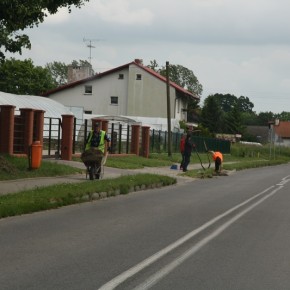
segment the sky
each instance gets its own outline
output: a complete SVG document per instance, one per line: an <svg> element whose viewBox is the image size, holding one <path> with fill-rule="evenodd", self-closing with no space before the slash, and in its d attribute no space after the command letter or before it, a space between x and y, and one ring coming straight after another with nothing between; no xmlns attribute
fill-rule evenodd
<svg viewBox="0 0 290 290"><path fill-rule="evenodd" d="M31 50L24 49L22 54L6 55L21 59L32 58L34 65L44 66L48 63L58 61L69 64L74 60L90 60L94 70L99 73L131 62L135 59L142 59L144 65L149 65L151 60L156 60L160 67L165 65L167 60L171 64L181 65L193 71L203 89L200 105L208 95L217 93L248 97L254 105L253 111L257 113L270 111L274 113L290 112L290 0L121 0L90 0L81 9L73 8L69 14L67 8L59 10L57 14L49 16L40 26L24 31L29 35L32 46Z"/></svg>

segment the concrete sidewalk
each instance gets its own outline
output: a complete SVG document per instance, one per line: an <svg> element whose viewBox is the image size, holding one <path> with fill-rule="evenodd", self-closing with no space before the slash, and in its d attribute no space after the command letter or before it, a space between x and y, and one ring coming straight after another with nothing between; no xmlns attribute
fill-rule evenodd
<svg viewBox="0 0 290 290"><path fill-rule="evenodd" d="M91 182L88 178L85 173L83 174L79 174L66 176L50 177L45 177L31 178L12 180L4 181L0 181L0 195L8 194L30 189L64 183L74 183L86 181ZM188 182L193 181L193 178L180 176L178 174L183 172L179 170L170 169L170 166L166 167L147 167L140 169L120 169L108 167L104 166L104 174L103 179L115 178L120 176L127 175L132 175L140 173L145 173L156 174L174 177L177 179L177 183ZM82 162L70 161L51 159L47 159L48 161L67 165L82 169L86 169ZM202 167L197 164L191 164L188 169L197 169Z"/></svg>

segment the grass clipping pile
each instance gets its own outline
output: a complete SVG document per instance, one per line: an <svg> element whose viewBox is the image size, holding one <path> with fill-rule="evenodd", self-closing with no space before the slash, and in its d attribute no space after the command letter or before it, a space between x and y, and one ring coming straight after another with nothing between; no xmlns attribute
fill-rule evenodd
<svg viewBox="0 0 290 290"><path fill-rule="evenodd" d="M17 168L8 161L2 156L0 154L0 174L1 172L5 173L12 174L12 175L17 173Z"/></svg>

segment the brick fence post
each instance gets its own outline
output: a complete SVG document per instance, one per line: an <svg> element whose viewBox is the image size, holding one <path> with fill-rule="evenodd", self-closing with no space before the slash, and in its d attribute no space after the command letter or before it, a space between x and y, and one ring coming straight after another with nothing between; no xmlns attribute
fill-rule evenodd
<svg viewBox="0 0 290 290"><path fill-rule="evenodd" d="M32 144L33 140L33 134L34 116L34 112L35 110L31 108L20 108L20 113L24 127L24 144L23 148L24 153L28 155L29 153L29 149Z"/></svg>
<svg viewBox="0 0 290 290"><path fill-rule="evenodd" d="M61 150L61 159L71 161L72 159L73 138L73 133L74 117L73 115L65 114L66 115L62 115L62 131Z"/></svg>
<svg viewBox="0 0 290 290"><path fill-rule="evenodd" d="M11 155L13 154L14 130L14 118L15 106L9 105L0 105L0 153L5 153Z"/></svg>
<svg viewBox="0 0 290 290"><path fill-rule="evenodd" d="M34 115L35 123L34 140L36 141L40 141L40 144L43 145L43 140L44 122L44 115L45 111L41 110L35 110Z"/></svg>
<svg viewBox="0 0 290 290"><path fill-rule="evenodd" d="M133 154L139 155L139 146L140 130L140 125L134 125L136 124L132 125L132 129L131 144L130 152Z"/></svg>
<svg viewBox="0 0 290 290"><path fill-rule="evenodd" d="M148 158L149 156L149 151L150 135L150 126L142 126L142 156Z"/></svg>

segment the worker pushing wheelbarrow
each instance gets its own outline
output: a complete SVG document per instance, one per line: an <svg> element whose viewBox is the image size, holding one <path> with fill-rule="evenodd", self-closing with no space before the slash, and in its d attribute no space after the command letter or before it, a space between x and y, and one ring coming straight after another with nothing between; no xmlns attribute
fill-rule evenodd
<svg viewBox="0 0 290 290"><path fill-rule="evenodd" d="M101 130L99 123L95 123L86 140L85 152L82 153L81 158L87 169L87 175L89 175L90 180L99 179L103 176L103 167L106 161L107 155L108 154L104 155L105 149L105 140L108 145L108 153L110 150L111 140L107 135L105 131Z"/></svg>

